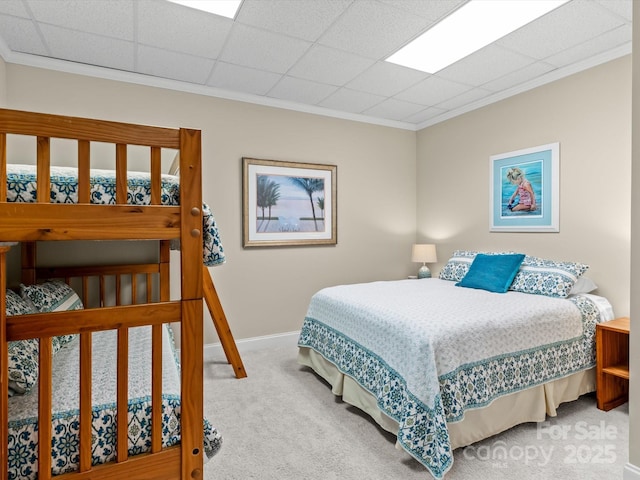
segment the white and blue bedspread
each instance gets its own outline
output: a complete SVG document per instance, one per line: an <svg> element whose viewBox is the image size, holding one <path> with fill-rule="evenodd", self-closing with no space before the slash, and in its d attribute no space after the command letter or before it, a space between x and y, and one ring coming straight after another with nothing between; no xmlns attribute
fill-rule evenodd
<svg viewBox="0 0 640 480"><path fill-rule="evenodd" d="M34 165L7 165L7 202L36 202L36 170ZM51 190L51 203L78 203L78 189L77 172L76 168L54 166L50 167ZM206 266L212 266L224 263L225 256L218 229L209 205L203 204L203 261ZM91 204L115 204L116 179L115 171L92 169L90 176L90 188ZM127 175L128 179L128 198L127 203L138 205L149 205L151 196L150 177L149 173L129 171ZM179 177L167 175L162 175L161 201L162 205L179 205Z"/></svg>
<svg viewBox="0 0 640 480"><path fill-rule="evenodd" d="M54 475L77 470L79 458L79 342L77 338L57 352L53 359L52 392L52 471ZM116 417L117 331L105 331L93 333L92 418L92 463L96 465L115 460L117 427ZM129 329L129 359L128 452L132 455L150 451L151 447L151 327L137 327ZM31 480L37 478L38 431L37 424L37 388L23 396L14 396L9 399L9 425L8 452L9 479ZM179 368L168 328L163 328L163 346L162 445L166 447L178 444L180 440L180 379ZM221 447L222 439L215 427L205 419L204 426L204 461L215 455Z"/></svg>
<svg viewBox="0 0 640 480"><path fill-rule="evenodd" d="M455 286L453 282L433 278L349 285L323 289L312 297L299 339L299 346L313 348L375 396L380 409L399 424L398 443L426 467L435 478L442 478L454 461L446 423L462 420L466 410L486 406L499 396L518 391L595 366L595 326L600 318L600 312L594 303L584 295L564 299L514 292L502 294Z"/></svg>

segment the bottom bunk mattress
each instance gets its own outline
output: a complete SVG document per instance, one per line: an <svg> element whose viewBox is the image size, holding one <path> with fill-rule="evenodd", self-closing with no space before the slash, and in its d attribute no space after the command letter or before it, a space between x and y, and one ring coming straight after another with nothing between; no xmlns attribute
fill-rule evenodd
<svg viewBox="0 0 640 480"><path fill-rule="evenodd" d="M56 475L77 470L79 457L79 340L75 339L55 354L53 361L52 388L52 474ZM92 463L96 465L115 460L116 452L116 416L117 331L112 331L94 332L92 340L93 348L92 397L93 410L92 435ZM129 456L151 451L151 327L137 327L129 329L129 367L128 446ZM25 395L15 395L9 399L9 425L8 459L10 479L37 479L38 433L37 410L38 406L37 387ZM173 446L180 443L180 371L168 325L163 331L162 413L163 417L162 440L163 447ZM204 458L205 462L213 457L221 447L222 439L215 427L205 420L204 425Z"/></svg>
<svg viewBox="0 0 640 480"><path fill-rule="evenodd" d="M336 393L342 394L342 380L359 385L354 394L365 393L353 401L370 405L372 398L378 411L372 415L380 424L397 435L398 444L427 468L435 478L442 478L453 463L453 449L485 437L456 428L479 410L502 401L505 397L529 390L531 397L545 400L546 394L557 397L558 403L593 390L593 368L595 364L595 326L602 318L601 310L590 295L576 295L565 299L515 292L501 294L455 286L454 282L437 279L425 279L338 286L324 289L312 297L299 339L299 362L312 368L331 383ZM537 389L546 384L569 378L566 382L557 382L555 393ZM565 395L560 391L570 385L573 393ZM506 422L502 430L514 425Z"/></svg>

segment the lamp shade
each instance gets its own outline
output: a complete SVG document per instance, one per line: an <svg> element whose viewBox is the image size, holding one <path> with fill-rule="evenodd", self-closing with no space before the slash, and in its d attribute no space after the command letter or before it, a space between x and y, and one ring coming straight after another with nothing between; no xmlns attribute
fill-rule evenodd
<svg viewBox="0 0 640 480"><path fill-rule="evenodd" d="M437 262L437 258L436 247L434 244L414 244L412 247L412 262L433 263Z"/></svg>

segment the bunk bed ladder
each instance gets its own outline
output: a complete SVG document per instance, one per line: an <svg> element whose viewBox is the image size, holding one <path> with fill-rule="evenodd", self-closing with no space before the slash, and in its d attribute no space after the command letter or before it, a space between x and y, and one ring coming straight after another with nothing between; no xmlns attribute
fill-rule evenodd
<svg viewBox="0 0 640 480"><path fill-rule="evenodd" d="M203 290L204 298L212 318L213 322L215 328L229 364L231 364L235 372L236 378L244 378L248 375L245 370L234 339L217 293L208 267L203 266Z"/></svg>

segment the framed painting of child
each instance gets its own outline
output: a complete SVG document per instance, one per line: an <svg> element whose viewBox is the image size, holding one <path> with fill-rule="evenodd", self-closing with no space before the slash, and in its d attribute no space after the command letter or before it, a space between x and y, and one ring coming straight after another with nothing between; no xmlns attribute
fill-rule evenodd
<svg viewBox="0 0 640 480"><path fill-rule="evenodd" d="M559 142L490 156L490 231L501 232L559 232Z"/></svg>

